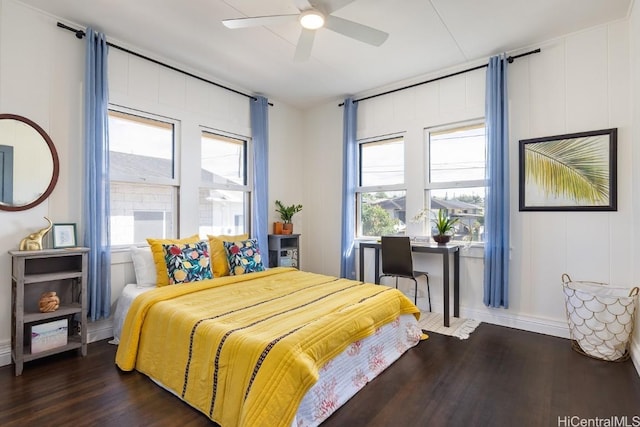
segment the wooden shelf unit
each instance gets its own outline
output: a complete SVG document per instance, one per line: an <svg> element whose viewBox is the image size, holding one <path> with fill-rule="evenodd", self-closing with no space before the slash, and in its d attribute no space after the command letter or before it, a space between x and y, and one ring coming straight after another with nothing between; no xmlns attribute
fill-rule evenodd
<svg viewBox="0 0 640 427"><path fill-rule="evenodd" d="M80 349L82 356L86 356L87 350L87 284L88 248L79 247L63 249L48 249L37 251L8 251L12 258L12 358L15 364L15 376L21 375L24 363L32 360L75 349ZM33 353L31 347L31 327L67 318L67 344ZM38 306L40 296L46 291L55 291L60 299L60 306L55 312L41 313Z"/></svg>

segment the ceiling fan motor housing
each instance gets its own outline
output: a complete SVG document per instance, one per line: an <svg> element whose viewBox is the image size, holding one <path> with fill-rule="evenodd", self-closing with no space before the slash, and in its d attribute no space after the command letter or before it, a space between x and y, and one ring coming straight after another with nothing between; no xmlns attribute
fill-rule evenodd
<svg viewBox="0 0 640 427"><path fill-rule="evenodd" d="M325 18L324 14L319 11L315 9L310 9L302 12L299 17L299 22L303 28L311 30L315 30L323 27L325 23Z"/></svg>

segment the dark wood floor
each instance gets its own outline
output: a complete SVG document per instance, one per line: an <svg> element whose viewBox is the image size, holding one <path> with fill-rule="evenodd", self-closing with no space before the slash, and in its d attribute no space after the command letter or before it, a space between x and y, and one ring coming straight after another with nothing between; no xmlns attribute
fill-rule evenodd
<svg viewBox="0 0 640 427"><path fill-rule="evenodd" d="M467 341L435 334L412 349L334 414L322 426L546 426L573 425L558 422L559 417L606 418L627 416L629 425L636 419L640 424L640 379L631 361L620 363L603 362L582 356L572 350L567 340L482 323ZM22 377L14 377L13 366L0 367L0 426L200 426L211 425L208 419L139 373L122 373L114 365L115 347L103 341L89 345L88 357L82 358L73 352L26 364Z"/></svg>

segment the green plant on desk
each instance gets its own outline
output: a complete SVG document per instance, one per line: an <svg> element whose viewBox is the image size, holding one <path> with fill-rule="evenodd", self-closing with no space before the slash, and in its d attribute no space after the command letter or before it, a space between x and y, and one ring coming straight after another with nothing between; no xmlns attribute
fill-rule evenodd
<svg viewBox="0 0 640 427"><path fill-rule="evenodd" d="M459 222L459 218L449 217L444 209L439 209L435 218L431 220L437 231L439 235L451 235L455 224Z"/></svg>

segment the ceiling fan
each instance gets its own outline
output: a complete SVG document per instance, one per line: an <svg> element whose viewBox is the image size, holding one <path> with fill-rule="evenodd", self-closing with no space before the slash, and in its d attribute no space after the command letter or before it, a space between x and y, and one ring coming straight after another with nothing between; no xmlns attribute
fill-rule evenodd
<svg viewBox="0 0 640 427"><path fill-rule="evenodd" d="M298 20L302 28L294 56L294 60L303 61L309 58L315 36L315 32L321 28L325 28L346 36L374 46L379 46L387 40L389 34L365 25L331 15L335 11L351 3L356 0L293 0L300 13L296 14L265 16L230 19L223 20L222 23L228 28L233 29L276 24Z"/></svg>

